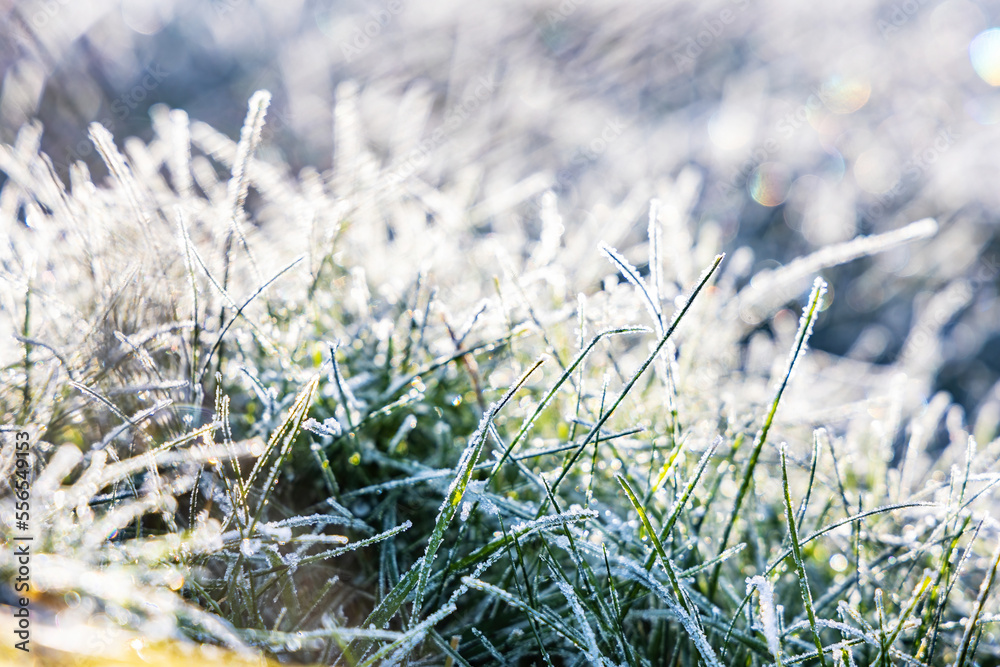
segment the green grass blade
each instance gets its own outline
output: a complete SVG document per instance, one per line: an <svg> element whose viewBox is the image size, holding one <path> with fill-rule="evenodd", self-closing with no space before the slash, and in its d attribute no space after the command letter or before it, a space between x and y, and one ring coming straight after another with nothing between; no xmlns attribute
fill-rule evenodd
<svg viewBox="0 0 1000 667"><path fill-rule="evenodd" d="M623 327L604 331L595 335L587 345L564 371L561 376L553 385L535 408L531 415L526 418L516 434L494 465L487 479L487 485L494 478L516 447L528 433L540 414L550 403L564 383L570 378L572 374L583 362L600 340L609 336L648 332L649 328L641 327Z"/></svg>
<svg viewBox="0 0 1000 667"><path fill-rule="evenodd" d="M903 612L897 620L894 629L885 641L886 652L880 653L876 660L875 665L878 666L884 661L886 664L890 664L888 654L903 628L905 623L912 614L928 589L931 581L931 575L926 574L912 596Z"/></svg>
<svg viewBox="0 0 1000 667"><path fill-rule="evenodd" d="M660 531L660 539L661 544L670 537L670 533L676 521L681 514L703 474L711 457L714 453L722 440L721 436L716 438L702 456L695 471L681 496L676 502L670 515ZM630 588L623 607L626 614L635 600L635 595L639 582L634 582ZM652 566L655 556L651 555L646 561L645 566L647 572ZM717 557L720 562L725 559L720 553ZM624 619L624 614L619 614L619 620Z"/></svg>
<svg viewBox="0 0 1000 667"><path fill-rule="evenodd" d="M318 372L298 394L286 418L274 432L269 440L266 450L258 459L244 487L249 492L274 449L281 443L277 456L264 483L260 500L248 528L248 534L252 534L273 489L274 483L288 456L292 445L311 406L316 394L321 376ZM247 500L244 493L243 502Z"/></svg>
<svg viewBox="0 0 1000 667"><path fill-rule="evenodd" d="M678 602L688 613L693 613L686 598L681 589L678 578L661 542L651 524L645 511L631 487L623 475L619 474L615 477L622 487L639 516L642 523L653 544L656 554L659 558Z"/></svg>
<svg viewBox="0 0 1000 667"><path fill-rule="evenodd" d="M538 359L508 391L501 400L494 404L483 417L477 430L462 455L456 467L456 475L448 490L435 521L434 529L429 538L425 552L419 567L420 572L415 593L414 610L414 620L419 616L425 589L433 561L443 541L445 532L458 511L484 444L488 428L496 415L527 380L530 375L542 365L544 359Z"/></svg>
<svg viewBox="0 0 1000 667"><path fill-rule="evenodd" d="M694 301L716 272L725 255L721 254L716 257L711 265L705 270L695 288L690 294L657 344L622 389L616 399L607 412L600 416L581 444L581 449L597 437L601 429L632 389L649 366L657 357L691 307ZM569 472L569 468L564 468L552 485L552 493L555 494L560 484ZM544 500L539 510L539 517L545 508Z"/></svg>
<svg viewBox="0 0 1000 667"><path fill-rule="evenodd" d="M814 487L815 480L821 449L820 444L820 440L818 432L814 432L813 437L813 449L810 466L810 470L808 483L805 495L799 506L796 516L796 525L801 528L803 524L804 519Z"/></svg>
<svg viewBox="0 0 1000 667"><path fill-rule="evenodd" d="M807 614L821 665L826 666L826 660L819 630L817 626L811 591L809 585L799 541L795 518L795 510L790 497L787 471L786 448L783 443L780 450L783 489L785 504L786 523L797 572L802 598Z"/></svg>
<svg viewBox="0 0 1000 667"><path fill-rule="evenodd" d="M995 580L997 571L1000 564L1000 542L991 558L992 565L989 571L982 581L973 612L966 620L965 629L955 662L952 667L965 667L966 661L972 662L969 649L972 639Z"/></svg>
<svg viewBox="0 0 1000 667"><path fill-rule="evenodd" d="M470 588L476 589L498 598L515 608L521 611L538 623L551 629L582 651L587 651L585 640L564 624L554 614L541 612L506 591L484 581L470 577L463 577L461 582Z"/></svg>
<svg viewBox="0 0 1000 667"><path fill-rule="evenodd" d="M769 411L757 436L749 458L745 464L739 489L735 498L732 510L719 542L718 553L724 551L727 546L730 535L738 517L745 497L753 480L753 473L773 422L782 396L789 382L798 359L805 349L823 297L826 291L826 283L818 277L815 282L806 307L803 311L795 341L784 376L771 404ZM709 581L708 594L709 600L715 597L721 564L714 569Z"/></svg>
<svg viewBox="0 0 1000 667"><path fill-rule="evenodd" d="M405 647L411 647L417 643L439 622L445 617L457 610L454 604L448 603L436 612L429 616L423 621L417 624L406 632L400 637L377 651L360 664L359 667L369 667L394 652ZM391 664L398 664L398 660L393 660ZM396 658L402 657L397 655Z"/></svg>

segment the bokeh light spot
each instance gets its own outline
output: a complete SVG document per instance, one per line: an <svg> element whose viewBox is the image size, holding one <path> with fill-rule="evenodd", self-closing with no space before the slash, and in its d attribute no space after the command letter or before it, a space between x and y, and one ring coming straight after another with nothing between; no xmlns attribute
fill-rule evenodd
<svg viewBox="0 0 1000 667"><path fill-rule="evenodd" d="M849 564L847 558L843 555L838 553L833 555L830 559L830 565L833 570L837 572L844 572L847 568Z"/></svg>
<svg viewBox="0 0 1000 667"><path fill-rule="evenodd" d="M868 102L871 92L871 85L866 79L854 77L850 78L835 76L827 80L823 85L820 92L820 96L825 106L832 112L838 114L850 114L860 109Z"/></svg>
<svg viewBox="0 0 1000 667"><path fill-rule="evenodd" d="M756 122L756 118L748 112L739 110L725 110L717 113L709 120L708 127L709 136L714 144L720 148L728 150L737 149L747 145L752 137Z"/></svg>
<svg viewBox="0 0 1000 667"><path fill-rule="evenodd" d="M899 181L900 173L895 163L895 156L891 151L881 148L872 148L858 155L853 168L855 180L859 187L870 194L880 194L889 190Z"/></svg>
<svg viewBox="0 0 1000 667"><path fill-rule="evenodd" d="M980 33L972 40L969 46L970 60L975 71L984 81L992 86L1000 86L1000 28L991 28Z"/></svg>
<svg viewBox="0 0 1000 667"><path fill-rule="evenodd" d="M784 202L788 194L791 180L789 171L783 164L772 162L765 162L758 166L753 172L748 180L748 190L751 197L761 205L771 207L779 205Z"/></svg>
<svg viewBox="0 0 1000 667"><path fill-rule="evenodd" d="M981 125L992 125L1000 122L1000 96L993 94L976 97L971 99L966 102L965 107L966 113Z"/></svg>

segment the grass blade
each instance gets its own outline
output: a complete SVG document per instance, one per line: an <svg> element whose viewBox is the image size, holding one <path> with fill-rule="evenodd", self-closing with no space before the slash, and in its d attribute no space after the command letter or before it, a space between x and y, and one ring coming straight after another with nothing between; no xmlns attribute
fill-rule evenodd
<svg viewBox="0 0 1000 667"><path fill-rule="evenodd" d="M483 447L489 426L497 414L524 383L531 374L541 366L543 360L539 358L508 391L503 398L492 406L483 417L477 430L464 450L456 467L456 475L439 510L434 529L429 538L425 552L419 566L420 574L418 578L414 604L414 618L418 617L431 568L434 559L443 541L445 532L458 511Z"/></svg>
<svg viewBox="0 0 1000 667"><path fill-rule="evenodd" d="M725 550L732 530L738 517L744 499L753 480L753 473L773 422L782 396L789 382L798 359L805 349L823 297L826 291L826 283L818 277L815 282L807 305L802 314L796 338L783 379L773 399L769 411L757 436L749 458L744 467L741 483L728 521L723 531L718 548L719 553ZM710 600L715 596L721 564L713 570L708 587L708 596Z"/></svg>
<svg viewBox="0 0 1000 667"><path fill-rule="evenodd" d="M788 482L786 448L783 442L780 451L783 490L785 502L785 510L788 532L797 572L802 598L807 614L821 664L825 667L827 663L819 631L817 627L812 597L801 551L795 517L795 509L791 501Z"/></svg>
<svg viewBox="0 0 1000 667"><path fill-rule="evenodd" d="M607 412L600 417L588 433L581 444L581 449L597 437L601 429L632 389L649 366L657 357L689 310L694 301L716 272L725 255L719 254L710 266L705 270L696 286L674 318L670 326L664 333L655 347L621 390L618 396ZM570 468L564 468L552 485L551 490L554 495L558 487L568 473ZM547 501L543 501L538 513L539 517L544 510Z"/></svg>
<svg viewBox="0 0 1000 667"><path fill-rule="evenodd" d="M992 565L988 573L982 581L973 612L966 620L965 629L956 659L952 666L956 667L964 667L968 656L970 664L973 658L969 654L970 645L985 604L993 586L1000 561L1000 542L992 557Z"/></svg>
<svg viewBox="0 0 1000 667"><path fill-rule="evenodd" d="M615 477L622 487L639 516L642 523L653 544L656 554L659 558L678 602L689 614L693 611L680 587L679 581L659 538L653 528L645 511L631 487L623 475L619 474Z"/></svg>

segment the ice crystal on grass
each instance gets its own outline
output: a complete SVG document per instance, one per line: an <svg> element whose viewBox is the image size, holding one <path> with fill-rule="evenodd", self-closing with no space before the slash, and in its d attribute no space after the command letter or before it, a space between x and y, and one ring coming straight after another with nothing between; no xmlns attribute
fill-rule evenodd
<svg viewBox="0 0 1000 667"><path fill-rule="evenodd" d="M314 419L310 418L303 422L303 428L311 431L319 435L335 437L340 437L343 433L343 429L338 420L331 418L327 418L321 423Z"/></svg>
<svg viewBox="0 0 1000 667"><path fill-rule="evenodd" d="M747 594L749 595L755 589L759 596L758 600L760 628L766 639L768 648L775 660L781 660L780 636L778 630L778 623L775 606L773 585L765 578L759 575L747 579Z"/></svg>

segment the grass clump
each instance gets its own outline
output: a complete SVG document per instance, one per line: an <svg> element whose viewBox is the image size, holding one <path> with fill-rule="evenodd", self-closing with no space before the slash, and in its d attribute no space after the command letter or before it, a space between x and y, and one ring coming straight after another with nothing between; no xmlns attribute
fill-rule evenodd
<svg viewBox="0 0 1000 667"><path fill-rule="evenodd" d="M269 97L255 95L238 143L176 111L154 108L154 142L127 141L123 155L102 129L92 133L110 174L100 186L77 164L66 187L37 148L40 128L30 126L0 152L8 245L3 251L5 323L20 347L5 357L0 412L31 430L34 444L37 605L58 603L59 623L39 620L42 651L72 650L54 640L57 624L138 633L139 647L174 641L192 656L196 645L314 664L694 665L997 664L995 472L1000 442L977 443L947 397L902 390L926 384L927 365L876 367L807 350L811 330L830 297L820 277L807 297L802 282L826 267L933 235L933 221L829 248L782 269L751 277L745 251L725 260L716 234L687 234L692 246L673 250L706 267L700 277L673 275L654 200L645 242L619 251L592 238L593 256L563 257L564 227L549 193L540 234L462 225L461 212L476 204L446 187L416 182L408 189L358 135L346 138L334 172L291 174L254 157ZM9 532L11 489L3 487L3 520ZM0 569L8 580L16 566L5 548ZM5 443L0 470L11 471L13 450ZM337 114L353 114L349 94ZM931 437L943 425L943 447ZM90 654L110 651L112 638Z"/></svg>

